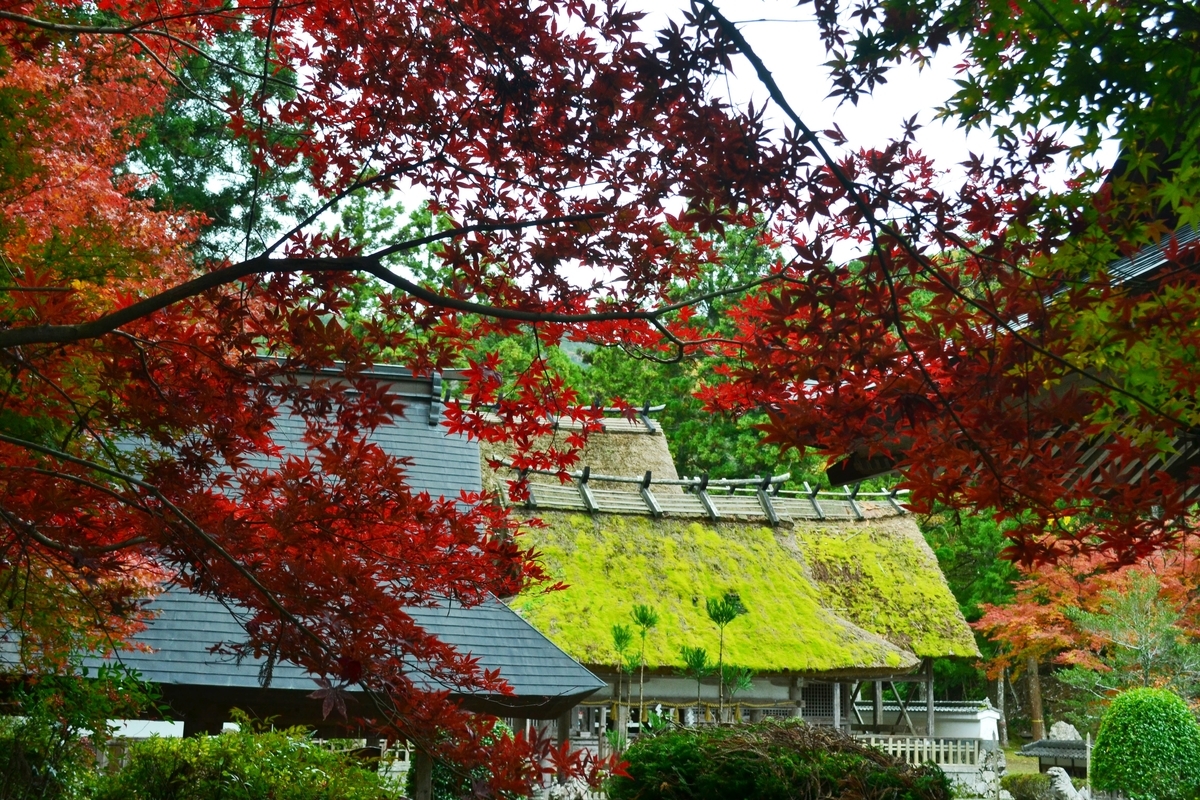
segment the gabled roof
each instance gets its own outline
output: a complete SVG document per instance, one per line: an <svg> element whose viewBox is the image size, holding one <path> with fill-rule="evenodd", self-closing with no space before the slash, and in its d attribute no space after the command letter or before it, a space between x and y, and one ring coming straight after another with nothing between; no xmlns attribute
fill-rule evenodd
<svg viewBox="0 0 1200 800"><path fill-rule="evenodd" d="M1019 752L1025 756L1044 758L1085 759L1087 755L1087 744L1082 740L1061 740L1043 739L1024 745Z"/></svg>

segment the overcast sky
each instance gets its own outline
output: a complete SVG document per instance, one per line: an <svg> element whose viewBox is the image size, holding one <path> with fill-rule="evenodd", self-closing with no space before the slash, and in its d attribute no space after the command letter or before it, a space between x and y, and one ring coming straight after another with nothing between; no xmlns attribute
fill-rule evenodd
<svg viewBox="0 0 1200 800"><path fill-rule="evenodd" d="M986 153L992 150L988 133L977 129L969 134L952 123L934 121L935 111L955 91L956 66L963 60L961 47L944 48L923 71L909 63L888 72L888 83L854 107L828 98L831 83L823 63L828 57L818 35L810 4L801 9L787 0L715 0L725 17L742 23L738 26L772 73L793 106L811 128L823 131L836 121L855 147L879 147L900 134L902 122L916 113L923 128L918 134L918 146L948 170L972 153ZM626 0L628 8L647 11L643 26L647 31L662 29L668 18L681 19L688 0ZM758 108L767 100L766 92L757 81L747 61L735 62L736 77L727 85L728 98L741 104L753 98ZM1108 147L1098 157L1107 165L1115 155L1115 148Z"/></svg>

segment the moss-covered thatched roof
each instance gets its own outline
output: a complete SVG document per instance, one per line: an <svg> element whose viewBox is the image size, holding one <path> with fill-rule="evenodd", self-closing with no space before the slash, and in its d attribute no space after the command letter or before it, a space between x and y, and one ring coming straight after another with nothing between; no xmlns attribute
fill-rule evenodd
<svg viewBox="0 0 1200 800"><path fill-rule="evenodd" d="M649 604L659 612L660 622L647 639L647 664L652 667L676 667L682 645L703 646L716 657L717 629L706 617L705 600L736 591L750 613L727 626L725 660L760 672L859 673L903 672L914 668L923 656L976 655L974 640L927 546L910 519L823 523L773 530L760 524L702 521L629 515L538 512L546 526L529 534L551 575L570 586L563 591L527 593L513 600L513 606L560 647L585 664L601 666L617 662L610 631L615 623L628 624L634 603Z"/></svg>

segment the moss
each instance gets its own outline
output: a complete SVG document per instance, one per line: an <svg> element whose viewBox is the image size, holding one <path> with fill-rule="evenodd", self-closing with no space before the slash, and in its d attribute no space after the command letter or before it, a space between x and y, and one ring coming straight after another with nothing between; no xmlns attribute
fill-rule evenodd
<svg viewBox="0 0 1200 800"><path fill-rule="evenodd" d="M758 525L731 523L717 525L677 519L657 520L648 517L544 512L545 527L529 534L551 576L570 585L565 591L526 593L512 604L535 626L575 658L586 664L605 665L616 662L610 631L615 623L629 623L633 604L648 603L659 612L660 622L647 641L647 662L652 667L676 667L681 645L703 646L715 657L718 648L717 629L706 617L705 599L737 591L750 614L729 624L726 634L726 661L760 671L792 670L814 672L861 667L911 668L916 662L913 654L852 623L822 605L821 591L810 581L790 542L770 529Z"/></svg>
<svg viewBox="0 0 1200 800"><path fill-rule="evenodd" d="M910 519L872 520L872 522L811 524L795 528L796 544L825 605L848 620L924 657L979 656L977 647L931 551Z"/></svg>

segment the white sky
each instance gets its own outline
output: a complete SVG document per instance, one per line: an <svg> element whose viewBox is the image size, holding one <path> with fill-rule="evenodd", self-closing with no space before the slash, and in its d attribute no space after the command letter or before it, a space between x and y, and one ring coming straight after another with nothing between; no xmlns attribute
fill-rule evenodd
<svg viewBox="0 0 1200 800"><path fill-rule="evenodd" d="M935 110L955 92L956 66L964 59L961 47L945 47L922 71L909 62L889 71L886 84L876 89L875 95L861 99L857 107L827 97L831 87L827 68L822 65L828 58L809 5L798 9L794 0L714 0L724 15L739 24L740 30L770 70L789 101L811 129L824 130L838 124L852 147L879 147L900 134L902 123L914 114L923 128L917 133L918 146L942 168L951 170L972 152L986 154L994 152L988 132L978 129L969 133L950 122L934 121ZM642 27L649 32L661 29L669 18L682 22L687 0L625 0L627 7L648 13ZM727 87L728 99L739 104L752 100L759 109L768 99L747 61L734 61L735 75ZM1096 156L1103 165L1110 165L1117 152L1111 145Z"/></svg>

